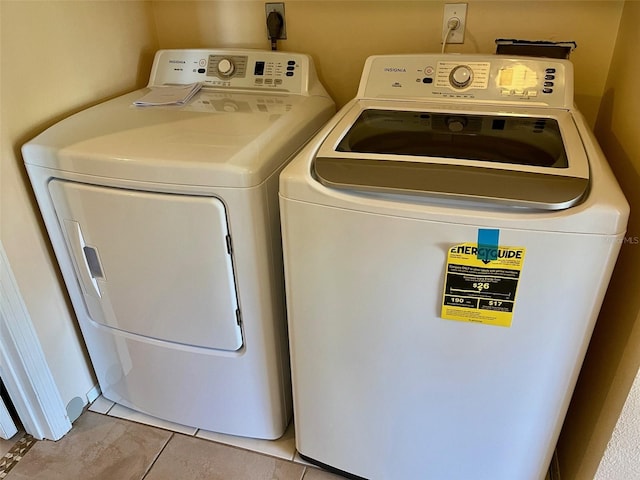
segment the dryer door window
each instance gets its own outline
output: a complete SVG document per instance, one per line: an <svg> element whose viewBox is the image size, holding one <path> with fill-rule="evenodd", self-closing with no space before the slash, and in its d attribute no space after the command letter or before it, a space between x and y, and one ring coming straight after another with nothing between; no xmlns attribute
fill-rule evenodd
<svg viewBox="0 0 640 480"><path fill-rule="evenodd" d="M91 318L100 324L146 337L194 346L234 351L242 346L242 338L228 229L224 204L217 198L145 192L90 185L52 179L48 186L64 233Z"/></svg>

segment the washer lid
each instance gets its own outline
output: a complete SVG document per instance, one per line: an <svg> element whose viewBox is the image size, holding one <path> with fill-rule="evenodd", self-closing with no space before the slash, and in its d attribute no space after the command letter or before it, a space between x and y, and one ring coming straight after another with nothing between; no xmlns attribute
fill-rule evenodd
<svg viewBox="0 0 640 480"><path fill-rule="evenodd" d="M589 188L589 170L587 157L571 114L567 110L549 109L528 109L491 112L476 106L466 106L462 109L453 109L449 106L408 102L378 102L362 100L355 103L333 130L321 146L313 166L316 177L325 186L347 190L446 197L532 208L558 210L578 204Z"/></svg>

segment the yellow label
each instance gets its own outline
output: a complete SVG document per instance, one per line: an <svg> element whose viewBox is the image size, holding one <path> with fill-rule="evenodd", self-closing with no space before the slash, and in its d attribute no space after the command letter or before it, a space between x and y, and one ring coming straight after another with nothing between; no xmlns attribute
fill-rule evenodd
<svg viewBox="0 0 640 480"><path fill-rule="evenodd" d="M525 254L525 248L519 247L498 246L492 258L498 257L491 261L479 259L478 244L466 243L450 247L448 253L441 316L444 319L487 324L507 327L511 326L517 291ZM480 258L490 258L481 254Z"/></svg>

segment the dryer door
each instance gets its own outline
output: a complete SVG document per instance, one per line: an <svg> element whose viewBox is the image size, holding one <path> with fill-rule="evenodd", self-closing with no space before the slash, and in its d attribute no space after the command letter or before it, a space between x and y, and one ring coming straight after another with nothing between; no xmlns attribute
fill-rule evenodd
<svg viewBox="0 0 640 480"><path fill-rule="evenodd" d="M58 218L66 239L91 318L101 324L139 335L188 345L233 351L243 346L228 229L224 204L217 198L146 192L90 185L53 179L49 185Z"/></svg>

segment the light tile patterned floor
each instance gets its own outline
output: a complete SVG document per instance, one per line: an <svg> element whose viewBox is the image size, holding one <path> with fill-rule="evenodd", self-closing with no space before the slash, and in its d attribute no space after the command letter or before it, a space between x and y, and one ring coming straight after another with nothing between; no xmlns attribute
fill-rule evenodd
<svg viewBox="0 0 640 480"><path fill-rule="evenodd" d="M248 439L192 429L144 415L99 397L75 423L73 429L58 442L37 441L2 479L12 480L190 480L345 480L341 477L312 466L300 458L296 450L292 425L281 439L274 441ZM25 434L21 432L9 441L0 440L0 459Z"/></svg>
<svg viewBox="0 0 640 480"><path fill-rule="evenodd" d="M146 415L117 404L101 396L89 407L90 411L104 414L184 434L198 437L203 439L238 447L248 450L273 456L287 460L294 460L295 449L294 427L292 423L281 438L271 441L222 434L188 427L170 422ZM305 462L300 459L300 464Z"/></svg>
<svg viewBox="0 0 640 480"><path fill-rule="evenodd" d="M245 439L206 432L184 431L184 427L153 419L100 398L76 421L71 431L57 442L38 441L7 474L6 480L177 480L343 480L343 478L300 462L293 461L295 453L293 430L288 430L282 439L273 442Z"/></svg>

